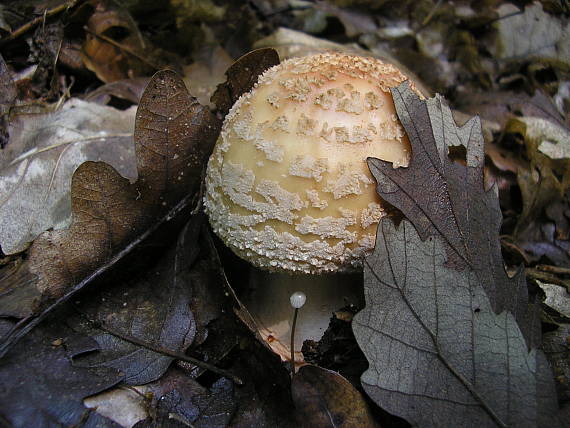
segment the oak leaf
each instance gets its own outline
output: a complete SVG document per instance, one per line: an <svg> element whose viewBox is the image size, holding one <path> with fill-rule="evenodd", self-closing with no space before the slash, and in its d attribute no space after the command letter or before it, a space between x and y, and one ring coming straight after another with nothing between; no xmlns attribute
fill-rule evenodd
<svg viewBox="0 0 570 428"><path fill-rule="evenodd" d="M406 218L397 226L386 218L379 224L375 252L365 260L365 290L366 308L355 316L353 324L355 335L370 364L362 379L364 388L374 401L386 410L407 419L413 426L552 426L557 409L551 371L544 355L537 347L539 340L535 310L529 305L525 280L520 271L511 279L505 272L498 239L501 216L495 189L485 190L483 186L483 141L477 117L457 128L448 108L439 96L422 102L405 84L392 90L397 112L411 142L413 155L408 168L393 169L389 163L370 158L369 166L378 183L377 190L381 197L402 211ZM462 146L466 151L465 165L452 162L448 155L450 146Z"/></svg>

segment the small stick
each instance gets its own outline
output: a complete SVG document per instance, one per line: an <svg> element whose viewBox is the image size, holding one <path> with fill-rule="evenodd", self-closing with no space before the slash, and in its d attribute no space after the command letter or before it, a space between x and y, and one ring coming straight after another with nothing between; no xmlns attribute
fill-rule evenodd
<svg viewBox="0 0 570 428"><path fill-rule="evenodd" d="M561 267L557 266L549 265L537 265L536 268L537 269L542 271L556 273L554 274L570 275L570 268Z"/></svg>
<svg viewBox="0 0 570 428"><path fill-rule="evenodd" d="M13 31L7 36L0 40L0 48L9 42L21 36L49 18L66 10L68 10L76 6L80 0L70 0L70 1L55 7L51 9L46 9L42 15L25 24Z"/></svg>

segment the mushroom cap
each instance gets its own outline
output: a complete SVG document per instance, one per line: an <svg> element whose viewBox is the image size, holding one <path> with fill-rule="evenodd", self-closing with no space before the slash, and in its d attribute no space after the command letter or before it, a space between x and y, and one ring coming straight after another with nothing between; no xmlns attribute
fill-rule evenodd
<svg viewBox="0 0 570 428"><path fill-rule="evenodd" d="M366 162L366 157L376 157L393 163L394 167L407 166L410 155L410 143L396 115L390 89L408 79L398 69L379 60L335 53L329 53L287 60L263 73L253 89L239 98L226 117L220 135L208 164L204 205L214 231L236 254L261 268L308 273L332 272L361 266L362 257L373 250L377 225L385 213Z"/></svg>

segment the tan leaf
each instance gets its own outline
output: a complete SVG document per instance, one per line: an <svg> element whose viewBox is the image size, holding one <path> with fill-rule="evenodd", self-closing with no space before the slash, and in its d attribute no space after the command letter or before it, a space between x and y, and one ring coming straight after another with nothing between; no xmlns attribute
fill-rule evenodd
<svg viewBox="0 0 570 428"><path fill-rule="evenodd" d="M226 72L227 79L225 83L219 85L212 97L212 101L223 114L227 113L231 107L243 93L250 91L256 82L260 74L272 66L279 64L279 57L276 51L270 47L253 51L239 58Z"/></svg>
<svg viewBox="0 0 570 428"><path fill-rule="evenodd" d="M335 372L315 366L308 365L302 367L294 376L292 380L292 393L296 411L296 416L301 426L350 428L348 427L371 428L375 426L371 413L362 395L343 377Z"/></svg>

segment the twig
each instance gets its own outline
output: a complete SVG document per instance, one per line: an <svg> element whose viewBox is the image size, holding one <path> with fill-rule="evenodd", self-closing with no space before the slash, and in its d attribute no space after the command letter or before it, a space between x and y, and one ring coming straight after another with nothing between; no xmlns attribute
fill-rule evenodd
<svg viewBox="0 0 570 428"><path fill-rule="evenodd" d="M439 8L442 2L442 0L438 0L424 20L422 22L420 26L420 28L426 27L429 22L430 22L438 8Z"/></svg>
<svg viewBox="0 0 570 428"><path fill-rule="evenodd" d="M570 281L561 279L554 275L550 273L542 271L532 268L525 268L525 274L529 277L533 279L542 281L561 286L566 287L567 292L570 293Z"/></svg>
<svg viewBox="0 0 570 428"><path fill-rule="evenodd" d="M570 275L570 268L561 267L550 265L538 265L534 267L538 270L553 273L555 274Z"/></svg>
<svg viewBox="0 0 570 428"><path fill-rule="evenodd" d="M160 67L153 63L149 61L145 58L130 48L116 41L109 37L102 34L98 34L86 27L83 27L85 31L93 36L102 40L133 56L150 67L155 71L159 71Z"/></svg>
<svg viewBox="0 0 570 428"><path fill-rule="evenodd" d="M83 0L70 0L63 4L50 9L46 9L42 15L25 24L18 28L2 39L0 41L0 47L20 37L24 34L31 30L49 18L74 7Z"/></svg>
<svg viewBox="0 0 570 428"><path fill-rule="evenodd" d="M530 264L530 261L524 251L518 246L514 243L509 240L510 237L507 235L505 235L500 237L500 242L501 246L512 251L517 253L523 260L525 264L526 265Z"/></svg>

